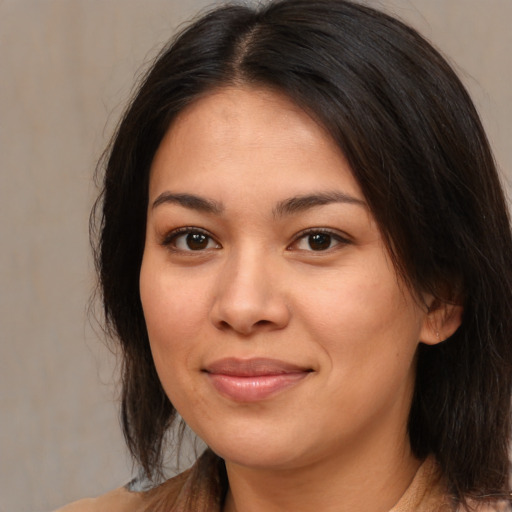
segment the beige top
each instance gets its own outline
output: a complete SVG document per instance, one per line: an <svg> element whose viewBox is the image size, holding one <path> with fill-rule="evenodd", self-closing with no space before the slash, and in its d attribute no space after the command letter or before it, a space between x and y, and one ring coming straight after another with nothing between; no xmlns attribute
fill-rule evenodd
<svg viewBox="0 0 512 512"><path fill-rule="evenodd" d="M124 488L119 489L95 499L82 500L69 505L55 512L221 512L227 484L223 461L211 452L207 450L190 469L171 479L156 488L146 492L132 492ZM412 482L399 501L389 512L463 512L453 502L449 495L434 458L430 456L419 468ZM473 506L474 512L504 512L512 509L508 503L501 502L488 505Z"/></svg>

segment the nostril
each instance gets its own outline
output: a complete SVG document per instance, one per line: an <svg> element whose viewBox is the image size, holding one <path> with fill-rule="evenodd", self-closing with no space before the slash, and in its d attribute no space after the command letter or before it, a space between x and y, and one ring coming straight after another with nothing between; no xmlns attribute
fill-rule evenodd
<svg viewBox="0 0 512 512"><path fill-rule="evenodd" d="M246 336L259 331L268 331L285 328L289 320L290 311L281 297L274 297L270 299L257 289L246 291L246 296L241 296L226 294L216 298L210 313L210 320L217 330L227 332L232 330Z"/></svg>
<svg viewBox="0 0 512 512"><path fill-rule="evenodd" d="M258 326L266 326L271 324L272 322L268 320L260 320L253 325Z"/></svg>
<svg viewBox="0 0 512 512"><path fill-rule="evenodd" d="M242 325L242 323L237 324L233 325L228 321L224 320L220 320L217 325L217 328L221 330L229 330L233 329L243 334L250 334L256 330L264 329L270 327L274 324L271 320L260 320L256 322L246 325Z"/></svg>
<svg viewBox="0 0 512 512"><path fill-rule="evenodd" d="M221 320L218 325L221 330L229 329L230 327L229 323L227 321Z"/></svg>

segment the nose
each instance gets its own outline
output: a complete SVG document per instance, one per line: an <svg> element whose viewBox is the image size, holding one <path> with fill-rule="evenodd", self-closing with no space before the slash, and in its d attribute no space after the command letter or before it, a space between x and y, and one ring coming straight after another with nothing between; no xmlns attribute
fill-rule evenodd
<svg viewBox="0 0 512 512"><path fill-rule="evenodd" d="M269 259L263 258L259 255L254 253L235 256L227 260L217 280L214 299L211 310L211 320L216 328L226 331L233 331L245 337L255 333L283 329L290 321L290 311L279 278L279 272Z"/></svg>

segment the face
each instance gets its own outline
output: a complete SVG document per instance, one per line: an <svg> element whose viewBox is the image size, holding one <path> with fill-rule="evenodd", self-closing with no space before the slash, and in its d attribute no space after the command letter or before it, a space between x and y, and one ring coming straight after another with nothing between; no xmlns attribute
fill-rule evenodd
<svg viewBox="0 0 512 512"><path fill-rule="evenodd" d="M140 277L140 292L155 365L167 396L188 424L212 449L231 463L260 468L290 468L339 457L359 457L366 451L374 456L376 447L400 450L408 447L406 427L414 380L414 364L417 345L427 329L428 319L420 297L413 297L397 277L374 219L342 153L322 128L287 98L267 90L247 88L224 88L196 101L175 120L159 147L151 168L146 242Z"/></svg>

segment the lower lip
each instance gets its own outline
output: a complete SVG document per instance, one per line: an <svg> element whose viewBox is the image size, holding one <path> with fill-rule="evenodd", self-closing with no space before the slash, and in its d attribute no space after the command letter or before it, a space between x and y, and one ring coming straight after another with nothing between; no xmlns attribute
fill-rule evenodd
<svg viewBox="0 0 512 512"><path fill-rule="evenodd" d="M250 376L236 376L221 374L207 374L215 389L222 395L232 400L240 402L253 402L260 401L275 395L297 384L307 376L310 372L296 372L290 373L272 375Z"/></svg>

